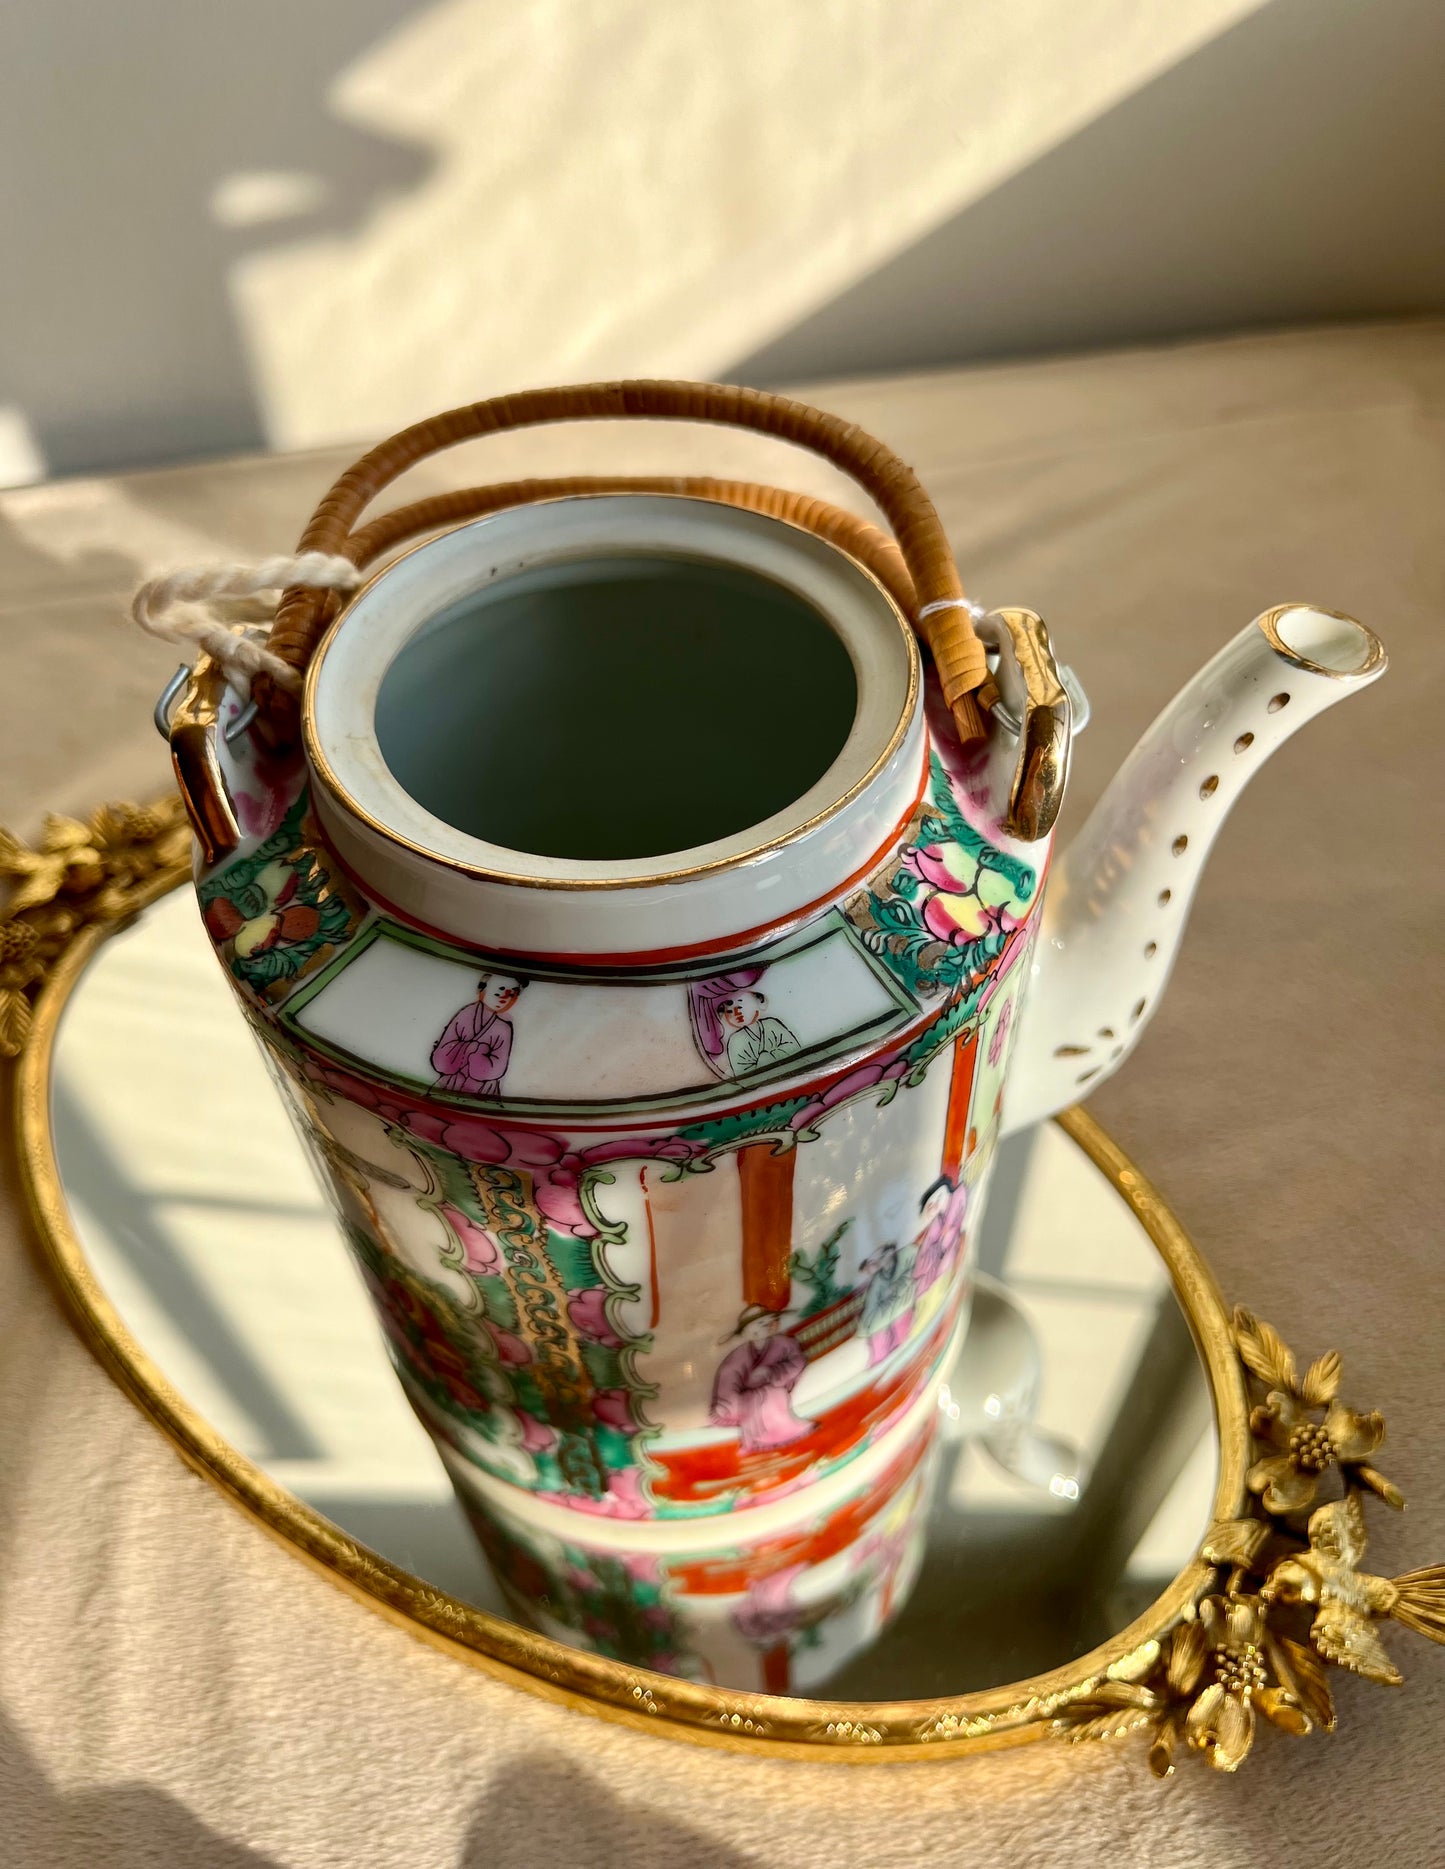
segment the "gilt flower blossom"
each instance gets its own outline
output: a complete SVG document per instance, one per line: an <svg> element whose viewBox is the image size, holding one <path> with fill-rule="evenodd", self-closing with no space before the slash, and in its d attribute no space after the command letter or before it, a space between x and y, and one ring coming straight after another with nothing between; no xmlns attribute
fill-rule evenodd
<svg viewBox="0 0 1445 1869"><path fill-rule="evenodd" d="M1260 1495L1267 1511L1283 1515L1305 1510L1314 1504L1320 1480L1334 1465L1390 1500L1396 1489L1365 1464L1384 1440L1384 1420L1379 1413L1358 1414L1336 1399L1331 1401L1322 1421L1296 1394L1275 1388L1251 1415L1251 1429L1257 1438L1271 1443L1277 1451L1257 1460L1246 1477L1250 1490Z"/></svg>
<svg viewBox="0 0 1445 1869"><path fill-rule="evenodd" d="M1265 1607L1257 1596L1216 1594L1201 1602L1197 1622L1183 1624L1175 1631L1168 1664L1169 1686L1188 1703L1187 1711L1164 1722L1151 1752L1151 1768L1162 1777L1172 1768L1172 1748L1179 1733L1213 1768L1233 1773L1244 1760L1254 1740L1257 1709L1282 1728L1299 1735L1309 1724L1292 1692L1271 1682L1265 1656Z"/></svg>

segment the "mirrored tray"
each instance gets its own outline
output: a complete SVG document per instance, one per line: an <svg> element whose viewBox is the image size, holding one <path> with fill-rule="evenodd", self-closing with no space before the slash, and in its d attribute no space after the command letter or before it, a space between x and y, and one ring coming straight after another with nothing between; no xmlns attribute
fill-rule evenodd
<svg viewBox="0 0 1445 1869"><path fill-rule="evenodd" d="M42 1245L73 1318L111 1373L189 1461L291 1548L417 1635L534 1691L676 1736L795 1752L910 1757L1017 1743L1049 1734L1096 1739L1148 1726L1157 1770L1186 1739L1217 1764L1235 1764L1249 1745L1196 1715L1229 1652L1246 1647L1272 1685L1243 1695L1296 1731L1333 1722L1322 1664L1304 1639L1272 1641L1238 1619L1269 1592L1268 1541L1290 1533L1307 1560L1314 1523L1272 1521L1246 1484L1261 1486L1248 1406L1273 1390L1321 1419L1339 1362L1321 1359L1301 1378L1276 1334L1241 1312L1229 1319L1208 1271L1159 1194L1081 1111L1004 1147L982 1232L973 1314L901 1482L880 1473L843 1540L820 1522L812 1539L742 1559L724 1543L688 1576L712 1621L706 1641L679 1639L679 1577L613 1542L605 1563L529 1549L467 1522L431 1442L404 1402L358 1278L198 925L171 812L126 844L125 869L96 912L53 921L30 987L50 973L19 1063L20 1157ZM1348 1466L1343 1448L1336 1459L1352 1521L1374 1469ZM27 923L46 929L43 901Z"/></svg>

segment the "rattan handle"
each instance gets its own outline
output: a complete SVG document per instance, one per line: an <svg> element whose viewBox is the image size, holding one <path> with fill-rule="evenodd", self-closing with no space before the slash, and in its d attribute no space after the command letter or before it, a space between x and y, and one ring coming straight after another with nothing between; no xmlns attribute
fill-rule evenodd
<svg viewBox="0 0 1445 1869"><path fill-rule="evenodd" d="M872 523L818 497L748 482L693 476L580 476L535 478L448 491L388 511L350 534L345 552L361 570L407 542L510 507L579 496L662 493L732 505L797 525L832 543L863 565L885 588L905 617L911 617L918 608L913 584L896 542Z"/></svg>
<svg viewBox="0 0 1445 1869"><path fill-rule="evenodd" d="M879 441L854 424L799 402L756 389L666 381L624 381L519 392L442 413L400 432L364 455L335 482L318 506L300 540L297 550L348 553L355 523L377 492L427 455L463 441L511 429L558 421L631 418L684 420L749 428L813 450L857 480L887 517L912 580L919 612L937 603L949 606L912 619L930 649L961 740L980 738L986 724L975 691L988 680L985 653L966 610L958 606L962 588L939 516L912 469ZM280 604L269 642L273 651L299 672L305 668L327 623L330 598L313 591L288 591ZM285 704L279 691L258 677L257 696L268 708Z"/></svg>

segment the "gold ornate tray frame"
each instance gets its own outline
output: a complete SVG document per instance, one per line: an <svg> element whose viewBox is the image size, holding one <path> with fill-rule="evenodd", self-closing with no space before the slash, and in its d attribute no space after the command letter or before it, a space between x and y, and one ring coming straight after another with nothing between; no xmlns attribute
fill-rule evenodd
<svg viewBox="0 0 1445 1869"><path fill-rule="evenodd" d="M1277 1333L1242 1309L1229 1316L1208 1268L1158 1193L1089 1116L1074 1108L1058 1120L1135 1213L1165 1263L1207 1372L1220 1440L1214 1522L1197 1555L1147 1612L1107 1643L1067 1666L1020 1683L946 1699L856 1704L759 1695L689 1683L594 1656L532 1633L447 1596L355 1542L237 1453L194 1412L132 1340L95 1279L73 1228L57 1169L50 1123L50 1065L60 1016L91 955L114 928L188 878L190 835L176 799L149 807L105 806L85 822L51 816L36 848L0 830L0 880L11 886L0 916L0 1057L17 1059L15 1108L19 1166L40 1257L72 1322L103 1366L189 1465L327 1577L403 1628L502 1680L571 1707L675 1738L775 1755L855 1761L955 1756L1052 1737L1085 1742L1147 1730L1150 1768L1165 1776L1181 1748L1231 1772L1250 1750L1259 1713L1294 1735L1335 1726L1327 1663L1392 1684L1401 1679L1374 1626L1386 1617L1445 1642L1445 1565L1388 1580L1363 1573L1365 1496L1401 1506L1400 1492L1369 1463L1385 1434L1379 1414L1357 1414L1339 1402L1340 1357L1329 1351L1301 1374Z"/></svg>

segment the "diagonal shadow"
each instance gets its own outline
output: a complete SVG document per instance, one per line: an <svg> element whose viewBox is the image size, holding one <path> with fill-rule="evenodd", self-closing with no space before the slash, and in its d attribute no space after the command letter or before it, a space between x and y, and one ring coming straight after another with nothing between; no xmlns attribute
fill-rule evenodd
<svg viewBox="0 0 1445 1869"><path fill-rule="evenodd" d="M1324 21L1315 0L1274 0L1227 31L802 321L730 367L724 380L768 384L937 366L975 359L1180 337L1218 329L1437 310L1445 305L1445 130L1437 74L1445 65L1445 9L1435 0L1335 0Z"/></svg>
<svg viewBox="0 0 1445 1869"><path fill-rule="evenodd" d="M295 240L344 236L388 197L417 187L433 166L429 149L352 126L331 113L327 95L336 77L362 52L430 0L349 0L342 6L296 6L293 0L249 0L244 8L197 6L193 0L130 0L114 7L83 0L18 0L0 11L0 166L11 184L0 191L0 242L6 285L0 296L0 402L21 410L51 475L261 447L265 437L253 376L232 301L230 275L240 258ZM212 192L230 175L261 172L306 176L317 204L293 217L244 228L218 226L211 211Z"/></svg>
<svg viewBox="0 0 1445 1869"><path fill-rule="evenodd" d="M12 1720L0 1708L0 1821L5 1869L66 1869L85 1862L123 1869L281 1869L275 1858L218 1834L167 1792L143 1783L118 1783L68 1794L52 1781ZM539 1863L580 1863L591 1869L638 1869L639 1863L686 1864L688 1869L760 1869L759 1861L690 1826L624 1800L557 1755L503 1768L476 1808L455 1869L535 1869Z"/></svg>
<svg viewBox="0 0 1445 1869"><path fill-rule="evenodd" d="M592 1869L638 1869L639 1864L686 1865L686 1869L762 1869L756 1857L736 1851L714 1837L620 1797L558 1755L541 1756L501 1770L474 1814L456 1869L537 1869L537 1864L574 1862Z"/></svg>
<svg viewBox="0 0 1445 1869"><path fill-rule="evenodd" d="M121 1783L68 1794L54 1784L13 1723L0 1708L0 1858L8 1869L63 1869L83 1863L104 1865L104 1869L153 1869L158 1863L183 1869L279 1869L273 1858L217 1834L165 1791L139 1783Z"/></svg>
<svg viewBox="0 0 1445 1869"><path fill-rule="evenodd" d="M108 1233L154 1300L265 1439L265 1458L315 1460L325 1451L255 1357L176 1244L152 1201L138 1191L68 1090L62 1075L54 1086L53 1123L58 1156L65 1162L71 1194L104 1219Z"/></svg>

